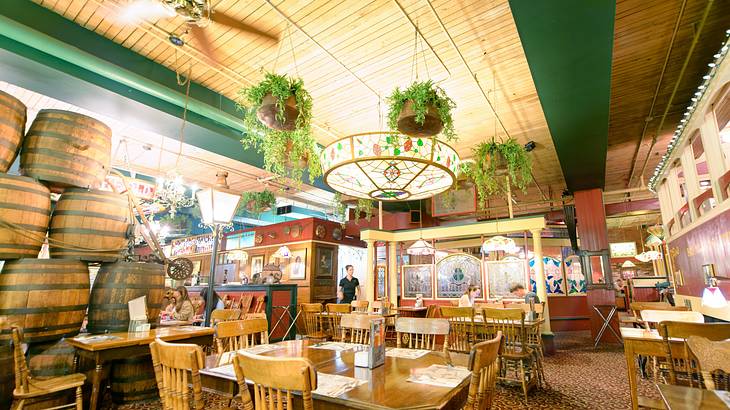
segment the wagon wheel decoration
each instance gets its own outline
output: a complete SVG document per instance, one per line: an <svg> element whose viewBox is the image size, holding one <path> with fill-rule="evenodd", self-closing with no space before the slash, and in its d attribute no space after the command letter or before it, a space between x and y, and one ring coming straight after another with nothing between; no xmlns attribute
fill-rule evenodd
<svg viewBox="0 0 730 410"><path fill-rule="evenodd" d="M193 263L190 259L184 258L177 258L173 260L168 260L167 269L167 273L170 278L177 280L183 280L188 278L192 275L193 271Z"/></svg>

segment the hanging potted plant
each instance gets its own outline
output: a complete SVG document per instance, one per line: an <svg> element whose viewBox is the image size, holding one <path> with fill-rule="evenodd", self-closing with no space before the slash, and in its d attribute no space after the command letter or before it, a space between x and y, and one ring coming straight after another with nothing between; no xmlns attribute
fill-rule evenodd
<svg viewBox="0 0 730 410"><path fill-rule="evenodd" d="M409 136L424 137L436 135L442 132L448 142L456 139L453 125L452 112L456 105L446 94L443 89L429 80L424 82L415 82L403 92L397 87L388 98L389 107L388 124L393 131L398 131Z"/></svg>
<svg viewBox="0 0 730 410"><path fill-rule="evenodd" d="M263 81L256 85L240 91L240 106L245 110L244 123L248 131L241 140L243 148L256 148L263 156L265 169L279 175L290 177L296 181L302 182L304 170L308 170L310 182L322 174L318 147L311 133L312 98L304 88L302 80L267 72Z"/></svg>
<svg viewBox="0 0 730 410"><path fill-rule="evenodd" d="M354 213L355 219L355 223L359 224L360 217L361 213L365 213L365 219L369 222L372 217L372 209L375 201L368 199L358 199L356 205Z"/></svg>
<svg viewBox="0 0 730 410"><path fill-rule="evenodd" d="M261 213L269 210L276 205L276 198L274 194L267 189L260 192L247 192L242 194L242 202L245 206L247 210L254 214L258 215Z"/></svg>
<svg viewBox="0 0 730 410"><path fill-rule="evenodd" d="M531 160L523 146L511 138L503 142L497 142L493 140L481 143L473 149L474 157L474 162L468 162L464 163L462 170L476 185L479 196L480 203L484 203L489 195L507 190L507 183L524 191L532 180L531 165Z"/></svg>

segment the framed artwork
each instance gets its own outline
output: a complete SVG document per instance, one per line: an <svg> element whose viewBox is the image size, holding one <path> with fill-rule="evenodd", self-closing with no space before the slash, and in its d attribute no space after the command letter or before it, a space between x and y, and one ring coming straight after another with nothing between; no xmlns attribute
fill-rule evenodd
<svg viewBox="0 0 730 410"><path fill-rule="evenodd" d="M386 265L376 265L375 270L375 276L377 284L377 291L376 298L387 297L386 290Z"/></svg>
<svg viewBox="0 0 730 410"><path fill-rule="evenodd" d="M286 267L286 272L290 280L301 280L306 278L306 266L307 262L306 253L307 249L298 249L291 251L291 256Z"/></svg>
<svg viewBox="0 0 730 410"><path fill-rule="evenodd" d="M201 267L202 261L198 260L194 260L196 261L192 261L193 265L192 275L193 274L199 274L201 270Z"/></svg>
<svg viewBox="0 0 730 410"><path fill-rule="evenodd" d="M510 288L516 284L520 284L527 288L527 283L529 279L526 268L526 261L522 259L512 260L490 261L485 262L485 266L488 288L488 294L489 298L498 298L511 297Z"/></svg>
<svg viewBox="0 0 730 410"><path fill-rule="evenodd" d="M238 281L238 265L235 263L226 264L216 265L215 274L215 279L214 284L224 284L224 277L226 283L229 282Z"/></svg>
<svg viewBox="0 0 730 410"><path fill-rule="evenodd" d="M479 300L484 298L484 289L481 270L481 260L469 254L462 253L447 256L439 261L436 265L436 278L437 282L436 293L436 299L457 299L462 296L469 286L477 286L480 290Z"/></svg>
<svg viewBox="0 0 730 410"><path fill-rule="evenodd" d="M262 272L264 263L264 256L262 255L257 255L259 256L255 256L251 257L251 277L256 274Z"/></svg>
<svg viewBox="0 0 730 410"><path fill-rule="evenodd" d="M451 189L434 196L432 201L432 210L433 216L441 216L474 214L477 210L477 195L475 185L467 188L461 188L454 190Z"/></svg>
<svg viewBox="0 0 730 410"><path fill-rule="evenodd" d="M422 294L425 299L433 299L433 265L429 264L424 264L422 265L403 265L401 268L402 273L401 278L401 287L403 299L416 299L416 294Z"/></svg>
<svg viewBox="0 0 730 410"><path fill-rule="evenodd" d="M334 247L317 246L315 249L315 276L323 278L335 278L334 265Z"/></svg>

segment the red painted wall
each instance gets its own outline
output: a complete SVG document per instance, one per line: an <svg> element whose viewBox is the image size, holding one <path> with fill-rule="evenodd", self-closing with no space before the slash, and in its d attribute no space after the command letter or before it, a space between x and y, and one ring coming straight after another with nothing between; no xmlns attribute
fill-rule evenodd
<svg viewBox="0 0 730 410"><path fill-rule="evenodd" d="M255 246L269 246L295 242L315 240L353 246L366 247L365 243L359 240L359 230L356 238L348 238L344 229L340 240L335 239L333 235L335 228L342 229L342 224L335 222L315 218L302 219L253 228L248 230L240 230L227 233L226 236L232 235L244 232L255 232L255 235L261 235L262 243L256 243ZM325 232L322 237L316 235L315 231L318 226L324 226ZM296 231L298 226L301 227L301 233L295 237L293 233Z"/></svg>

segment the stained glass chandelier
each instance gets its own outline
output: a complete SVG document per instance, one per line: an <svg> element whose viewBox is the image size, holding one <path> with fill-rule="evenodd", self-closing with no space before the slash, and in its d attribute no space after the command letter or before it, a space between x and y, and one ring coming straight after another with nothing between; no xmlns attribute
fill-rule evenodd
<svg viewBox="0 0 730 410"><path fill-rule="evenodd" d="M353 197L383 201L417 200L431 197L452 187L455 183L460 161L459 156L453 148L433 137L412 137L393 132L382 131L356 134L337 140L326 147L321 154L321 160L325 182L334 190Z"/></svg>

